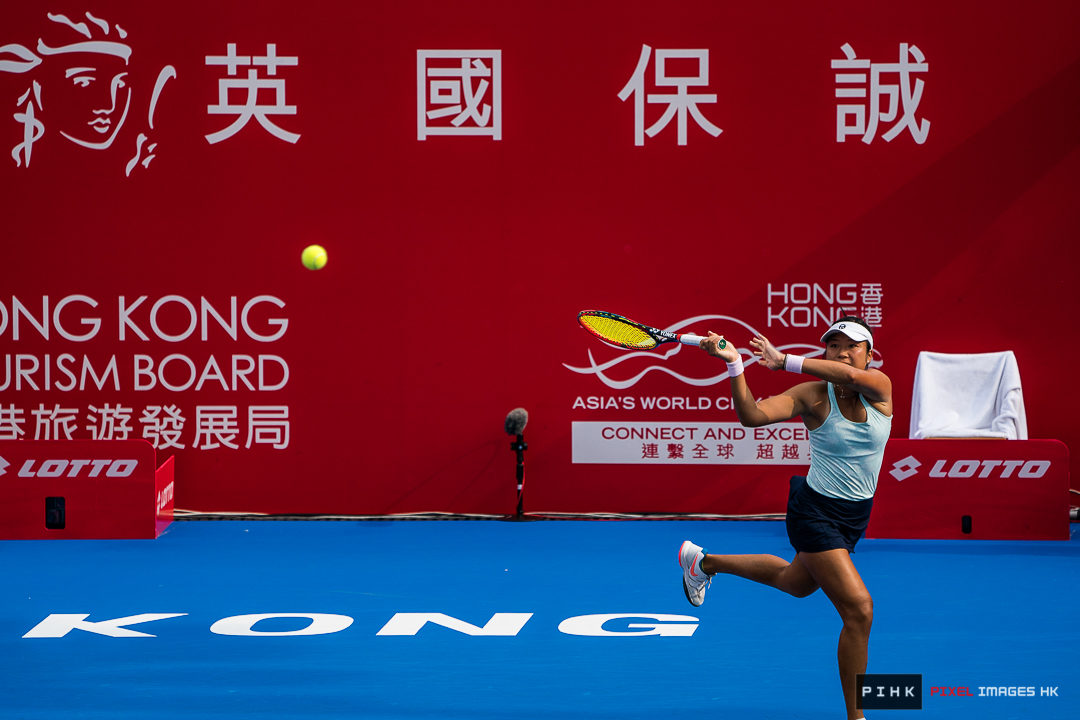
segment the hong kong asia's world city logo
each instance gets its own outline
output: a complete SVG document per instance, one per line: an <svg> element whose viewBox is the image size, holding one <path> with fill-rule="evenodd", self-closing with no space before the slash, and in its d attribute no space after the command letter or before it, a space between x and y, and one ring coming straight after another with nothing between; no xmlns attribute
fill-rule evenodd
<svg viewBox="0 0 1080 720"><path fill-rule="evenodd" d="M620 390L632 387L650 373L657 372L668 375L689 386L704 387L715 385L727 379L729 375L726 369L718 374L705 377L695 377L677 369L678 361L674 360L685 348L681 344L661 345L662 351L620 351L613 359L598 362L591 347L586 347L587 365L581 366L563 363L564 367L575 373L595 376L607 387ZM670 325L661 329L673 333L700 332L704 322L719 330L727 337L753 337L761 334L755 327L735 317L711 314L694 316ZM797 354L806 357L821 357L824 352L822 344L818 343L794 343L775 346L780 352ZM750 367L757 361L749 347L737 347L745 363ZM880 367L884 363L880 353L875 347L871 367ZM723 363L718 363L720 367L727 368ZM736 325L738 329L731 328L731 324Z"/></svg>

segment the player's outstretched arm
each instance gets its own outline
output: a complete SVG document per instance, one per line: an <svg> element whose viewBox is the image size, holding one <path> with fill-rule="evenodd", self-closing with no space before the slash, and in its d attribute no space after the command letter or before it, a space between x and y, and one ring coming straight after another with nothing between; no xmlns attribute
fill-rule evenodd
<svg viewBox="0 0 1080 720"><path fill-rule="evenodd" d="M806 413L806 383L790 389L782 394L770 397L758 402L750 391L744 375L740 373L730 378L733 404L741 424L747 427L758 427L795 418ZM711 332L699 345L712 355L721 358L731 366L741 362L740 355L732 343L728 343L722 350L717 346L724 337Z"/></svg>

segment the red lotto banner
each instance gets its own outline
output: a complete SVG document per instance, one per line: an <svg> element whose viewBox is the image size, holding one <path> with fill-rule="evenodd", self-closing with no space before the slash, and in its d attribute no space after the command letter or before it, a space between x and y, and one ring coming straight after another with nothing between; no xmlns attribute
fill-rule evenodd
<svg viewBox="0 0 1080 720"><path fill-rule="evenodd" d="M146 439L162 457L175 454L175 506L194 510L294 513L514 512L517 492L502 419L514 406L527 408L526 512L685 512L735 514L783 511L788 476L806 471L807 437L799 422L755 431L736 424L724 364L689 346L628 353L600 344L574 322L578 310L607 310L671 331L720 332L742 349L760 332L786 353L818 354L822 332L836 316L855 311L875 326L874 362L895 382L894 437L906 437L917 353L1015 351L1022 376L1030 437L1080 441L1072 407L1059 396L1077 351L1074 245L1080 229L1080 7L1073 3L755 5L742 3L187 2L166 3L6 3L0 14L0 167L4 258L0 266L0 439ZM747 381L759 397L781 392L798 378L750 367ZM303 248L324 245L330 262L314 273L299 263Z"/></svg>
<svg viewBox="0 0 1080 720"><path fill-rule="evenodd" d="M866 537L875 538L1070 540L1068 450L1060 441L1037 440L1021 441L997 440L921 440L893 439L887 446Z"/></svg>
<svg viewBox="0 0 1080 720"><path fill-rule="evenodd" d="M0 539L35 539L58 538L87 539L151 539L160 535L173 520L174 458L168 457L157 467L155 449L146 440L58 441L0 441Z"/></svg>

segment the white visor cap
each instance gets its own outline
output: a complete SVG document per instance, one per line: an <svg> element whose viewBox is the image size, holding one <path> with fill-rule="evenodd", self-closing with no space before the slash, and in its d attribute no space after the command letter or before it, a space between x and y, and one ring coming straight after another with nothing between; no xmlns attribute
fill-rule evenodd
<svg viewBox="0 0 1080 720"><path fill-rule="evenodd" d="M841 321L833 324L821 337L821 342L825 342L828 337L837 332L841 333L853 340L857 342L866 341L872 348L873 342L873 337L869 330L857 323L848 321Z"/></svg>

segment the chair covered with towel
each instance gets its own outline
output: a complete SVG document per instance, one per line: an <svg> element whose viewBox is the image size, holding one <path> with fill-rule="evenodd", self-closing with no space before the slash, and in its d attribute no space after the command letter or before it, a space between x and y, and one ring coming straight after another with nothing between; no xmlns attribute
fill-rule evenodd
<svg viewBox="0 0 1080 720"><path fill-rule="evenodd" d="M1026 418L1018 364L1012 351L990 353L966 354L920 352L915 375L909 434L910 439L945 438L987 438L1028 439Z"/></svg>

